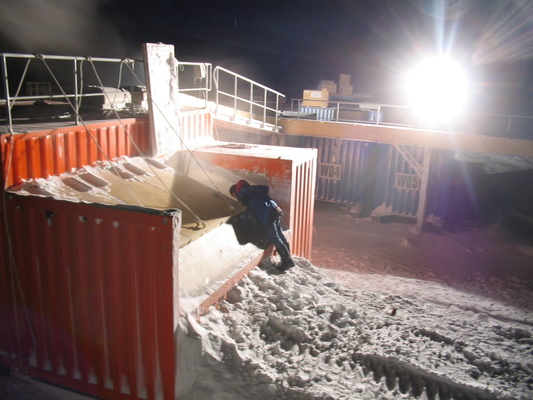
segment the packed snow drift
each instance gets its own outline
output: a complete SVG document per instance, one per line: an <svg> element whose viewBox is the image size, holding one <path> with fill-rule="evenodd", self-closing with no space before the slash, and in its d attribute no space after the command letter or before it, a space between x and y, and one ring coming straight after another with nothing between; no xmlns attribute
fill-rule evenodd
<svg viewBox="0 0 533 400"><path fill-rule="evenodd" d="M322 270L299 258L297 267L278 275L271 263L253 271L229 294L227 301L198 319L189 318L189 339L198 337L202 347L183 346L181 355L190 361L198 356L195 383L182 399L397 399L401 398L440 399L529 399L533 397L533 314L526 310L482 297L461 292L438 283L390 276L364 275L342 271Z"/></svg>

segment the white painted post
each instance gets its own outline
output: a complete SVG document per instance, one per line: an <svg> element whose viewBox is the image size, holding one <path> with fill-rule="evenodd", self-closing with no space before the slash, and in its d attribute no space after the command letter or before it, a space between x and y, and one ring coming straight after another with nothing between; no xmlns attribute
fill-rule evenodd
<svg viewBox="0 0 533 400"><path fill-rule="evenodd" d="M427 190L429 178L429 174L431 161L431 157L432 149L428 148L424 149L423 163L419 201L417 217L417 234L421 235L423 231L423 227L425 219L426 208L427 198Z"/></svg>
<svg viewBox="0 0 533 400"><path fill-rule="evenodd" d="M147 43L145 46L145 63L147 90L149 97L149 108L150 114L151 136L154 152L154 156L169 154L173 153L182 148L180 126L178 93L179 91L176 67L178 62L175 58L173 45Z"/></svg>

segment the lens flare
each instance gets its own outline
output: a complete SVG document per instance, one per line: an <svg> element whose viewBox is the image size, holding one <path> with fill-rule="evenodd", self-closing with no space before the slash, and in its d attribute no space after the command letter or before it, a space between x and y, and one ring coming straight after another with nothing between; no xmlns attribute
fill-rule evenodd
<svg viewBox="0 0 533 400"><path fill-rule="evenodd" d="M478 39L475 50L472 56L472 61L479 64L521 60L533 58L533 2L526 0L517 0L513 2L507 2L503 1L493 8L491 17L485 25L486 28L483 33Z"/></svg>
<svg viewBox="0 0 533 400"><path fill-rule="evenodd" d="M467 94L467 80L466 75L457 63L446 57L438 57L436 58L428 59L420 64L407 74L406 79L406 90L410 105L425 122L445 122L455 117L463 108L466 102Z"/></svg>

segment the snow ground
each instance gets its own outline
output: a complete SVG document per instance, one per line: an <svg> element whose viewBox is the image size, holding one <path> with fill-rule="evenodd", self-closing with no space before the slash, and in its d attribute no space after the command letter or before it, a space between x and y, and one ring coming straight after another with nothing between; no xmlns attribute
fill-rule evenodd
<svg viewBox="0 0 533 400"><path fill-rule="evenodd" d="M275 275L264 269L254 270L232 294L220 310L213 310L202 318L195 329L203 341L206 358L195 387L185 399L366 399L433 398L440 392L440 398L527 399L533 396L532 314L514 307L457 291L431 282L402 278L371 279L366 288L353 288L352 283L361 279L359 275L347 272L335 273L334 280L329 280L323 271L300 259L296 268L283 275ZM385 286L377 290L372 287L384 281Z"/></svg>
<svg viewBox="0 0 533 400"><path fill-rule="evenodd" d="M298 258L296 267L283 274L277 274L271 262L256 268L229 295L226 302L198 319L191 316L182 324L187 331L180 339L180 371L187 380L179 400L360 399L533 399L533 245L508 233L498 225L455 232L428 232L417 236L413 225L377 222L353 217L347 208L329 203L317 203L312 261ZM16 397L6 390L7 398L26 399L40 398L54 400L58 397L35 397L36 388L17 381Z"/></svg>
<svg viewBox="0 0 533 400"><path fill-rule="evenodd" d="M532 399L533 392L533 247L510 236L498 226L468 229L463 232L415 235L413 225L379 223L352 217L347 210L335 205L319 204L316 213L313 264L304 259L298 259L298 266L284 274L276 274L272 264L257 268L235 288L218 310L213 309L198 320L190 319L189 336L201 339L201 360L198 364L195 383L183 399L408 399Z"/></svg>

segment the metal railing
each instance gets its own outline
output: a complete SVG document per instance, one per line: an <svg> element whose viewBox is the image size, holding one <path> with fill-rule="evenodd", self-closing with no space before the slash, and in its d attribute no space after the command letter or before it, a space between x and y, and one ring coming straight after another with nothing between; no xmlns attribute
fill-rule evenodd
<svg viewBox="0 0 533 400"><path fill-rule="evenodd" d="M307 99L292 99L290 112L284 112L284 117L293 118L317 119L322 121L369 124L374 125L397 127L408 127L427 130L434 130L520 139L533 140L533 117L516 115L483 113L470 111L466 111L445 123L436 124L422 118L410 107L406 106L372 103L368 101L355 102L341 101L331 101Z"/></svg>
<svg viewBox="0 0 533 400"><path fill-rule="evenodd" d="M131 98L137 95L135 87L142 91L144 76L144 68L137 67L142 61L122 59L43 55L1 53L0 57L2 70L3 94L4 101L0 102L5 108L5 118L9 131L12 132L15 119L22 121L34 119L35 115L16 116L14 112L17 106L40 101L49 102L57 106L64 105L59 115L47 115L45 118L59 120L73 120L76 124L80 124L80 113L108 104L109 110L122 111L127 108L134 113L136 104ZM40 113L37 119L42 119L44 114Z"/></svg>
<svg viewBox="0 0 533 400"><path fill-rule="evenodd" d="M148 105L144 72L144 61L140 60L26 54L0 53L3 96L0 96L0 121L3 121L1 107L5 108L5 125L12 134L14 122L62 121L80 124L82 114L92 112L92 119L97 116L101 119L112 116L116 112L138 115L148 112ZM214 108L217 115L238 122L245 120L246 124L266 129L276 130L281 101L284 95L267 87L221 67L213 68L210 63L181 62L177 60L176 69L180 106L196 108ZM51 116L49 109L46 117L22 115L16 107L41 102L44 108L52 103L56 106Z"/></svg>
<svg viewBox="0 0 533 400"><path fill-rule="evenodd" d="M187 100L183 95L179 100L181 105L197 108L209 108L209 95L212 90L213 72L212 64L208 63L192 62L184 62L178 61L176 64L176 74L178 81L178 92L181 94L186 94L190 96ZM198 100L190 102L191 98Z"/></svg>
<svg viewBox="0 0 533 400"><path fill-rule="evenodd" d="M259 124L262 129L269 126L276 130L278 129L278 119L281 102L285 95L233 72L221 67L216 67L213 74L215 90L215 108L217 116L224 115L230 117L231 121L237 122L242 121L248 125Z"/></svg>
<svg viewBox="0 0 533 400"><path fill-rule="evenodd" d="M47 118L54 121L70 121L79 125L81 113L98 111L101 118L108 117L113 111L133 115L148 113L148 106L144 73L144 61L139 60L27 54L0 53L4 101L0 100L0 106L5 108L5 124L11 133L15 122L31 121L31 117L17 115L17 106L31 102L52 102L60 112ZM234 122L241 122L247 125L277 131L280 110L286 96L278 92L222 67L213 68L210 63L176 62L176 73L182 105L197 108L213 107L217 117L227 118ZM331 101L303 99L292 99L291 111L282 113L283 117L319 119L323 121L357 123L479 134L493 136L533 140L533 117L514 115L465 112L451 123L435 125L421 119L410 107L369 102Z"/></svg>

